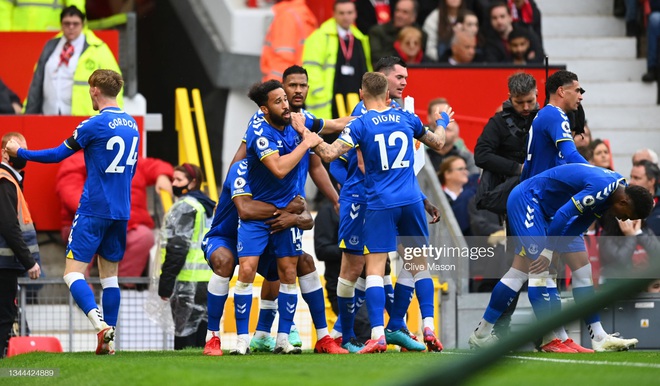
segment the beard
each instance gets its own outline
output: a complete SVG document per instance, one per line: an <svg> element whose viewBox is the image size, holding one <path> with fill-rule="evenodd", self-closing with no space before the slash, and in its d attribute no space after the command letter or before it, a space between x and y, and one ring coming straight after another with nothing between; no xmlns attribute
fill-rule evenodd
<svg viewBox="0 0 660 386"><path fill-rule="evenodd" d="M276 115L271 113L269 116L270 122L277 126L286 126L290 124L291 122L291 118L284 118L280 115ZM290 111L289 110L285 110L283 114Z"/></svg>

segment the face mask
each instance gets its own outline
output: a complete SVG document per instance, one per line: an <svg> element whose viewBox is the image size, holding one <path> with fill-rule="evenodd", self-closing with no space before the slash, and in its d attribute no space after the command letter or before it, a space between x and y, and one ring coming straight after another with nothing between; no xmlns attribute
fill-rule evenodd
<svg viewBox="0 0 660 386"><path fill-rule="evenodd" d="M16 170L21 170L25 168L27 163L27 160L15 157L14 157L9 156L9 164Z"/></svg>
<svg viewBox="0 0 660 386"><path fill-rule="evenodd" d="M176 197L180 197L185 194L188 193L188 190L186 186L179 187L175 186L172 186L173 195Z"/></svg>

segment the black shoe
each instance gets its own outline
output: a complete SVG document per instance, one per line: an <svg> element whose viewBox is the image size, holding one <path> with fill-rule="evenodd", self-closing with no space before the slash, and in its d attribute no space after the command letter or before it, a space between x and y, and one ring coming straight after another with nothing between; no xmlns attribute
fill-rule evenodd
<svg viewBox="0 0 660 386"><path fill-rule="evenodd" d="M650 70L642 76L641 80L646 83L650 83L655 82L657 78L655 70Z"/></svg>

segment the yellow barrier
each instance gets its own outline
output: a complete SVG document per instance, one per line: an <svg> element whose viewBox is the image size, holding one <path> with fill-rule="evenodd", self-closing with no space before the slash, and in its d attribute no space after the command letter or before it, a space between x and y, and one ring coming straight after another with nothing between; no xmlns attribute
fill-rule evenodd
<svg viewBox="0 0 660 386"><path fill-rule="evenodd" d="M202 189L207 191L208 195L215 200L218 198L217 188L208 139L208 137L204 115L200 94L198 89L192 89L193 106L191 107L187 89L183 88L177 88L175 92L175 127L178 133L178 154L179 164L188 163L199 165L205 173L205 181L202 185ZM203 162L201 164L199 156L197 136L199 136L199 148L201 149ZM195 119L196 125L193 122L193 111ZM197 129L197 135L195 132L195 126Z"/></svg>

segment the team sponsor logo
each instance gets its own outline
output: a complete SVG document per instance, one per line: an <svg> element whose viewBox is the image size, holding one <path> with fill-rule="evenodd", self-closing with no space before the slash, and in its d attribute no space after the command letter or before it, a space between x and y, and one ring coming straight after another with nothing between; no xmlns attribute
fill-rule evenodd
<svg viewBox="0 0 660 386"><path fill-rule="evenodd" d="M591 195L586 195L582 200L582 204L587 207L591 206L595 204L595 198Z"/></svg>
<svg viewBox="0 0 660 386"><path fill-rule="evenodd" d="M246 183L246 180L242 177L237 177L234 182L234 188L236 189L240 189L244 187Z"/></svg>
<svg viewBox="0 0 660 386"><path fill-rule="evenodd" d="M267 138L263 137L259 137L257 140L257 147L259 150L263 150L269 147L269 142Z"/></svg>
<svg viewBox="0 0 660 386"><path fill-rule="evenodd" d="M526 228L531 228L533 225L534 227L534 220L533 222L534 216L533 214L535 210L528 205L527 206L526 220L524 222Z"/></svg>
<svg viewBox="0 0 660 386"><path fill-rule="evenodd" d="M282 140L277 140L277 146L278 148L282 148L283 146Z"/></svg>

